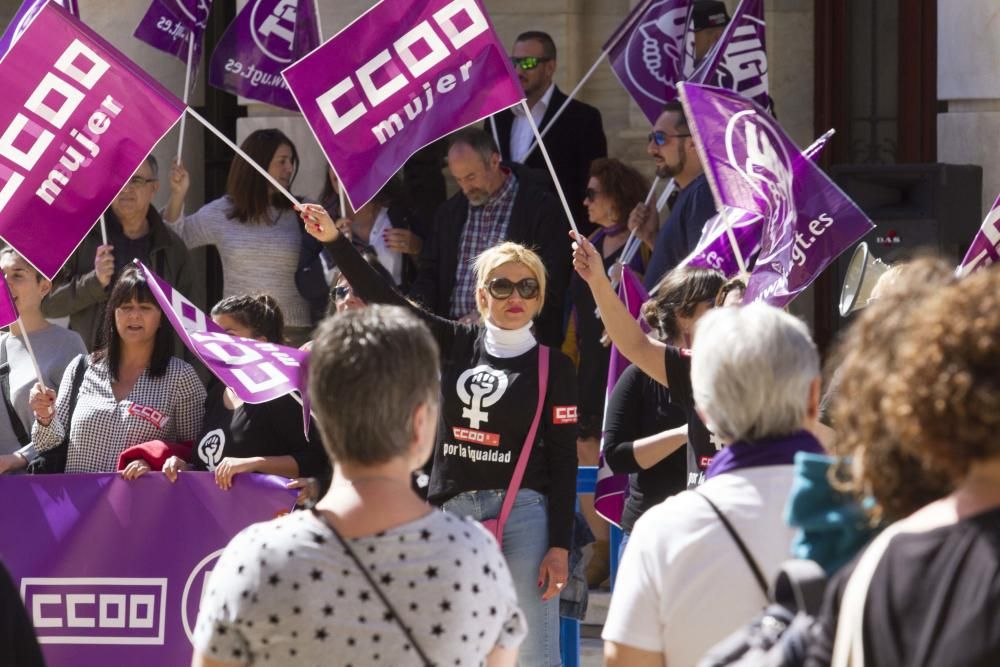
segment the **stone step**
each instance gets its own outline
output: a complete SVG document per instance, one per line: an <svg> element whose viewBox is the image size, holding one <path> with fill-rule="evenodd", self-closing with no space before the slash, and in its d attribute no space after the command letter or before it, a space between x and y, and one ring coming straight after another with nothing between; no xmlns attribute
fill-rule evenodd
<svg viewBox="0 0 1000 667"><path fill-rule="evenodd" d="M591 626L602 627L606 619L611 597L610 591L594 590L589 590L589 596L588 609L584 620L580 626Z"/></svg>
<svg viewBox="0 0 1000 667"><path fill-rule="evenodd" d="M582 637L580 641L580 667L602 667L603 663L603 642L598 638L586 637Z"/></svg>

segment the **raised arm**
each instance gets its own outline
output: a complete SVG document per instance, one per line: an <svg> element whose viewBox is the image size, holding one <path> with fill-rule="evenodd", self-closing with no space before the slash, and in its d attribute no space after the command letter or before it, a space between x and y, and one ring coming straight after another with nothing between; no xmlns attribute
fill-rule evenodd
<svg viewBox="0 0 1000 667"><path fill-rule="evenodd" d="M189 177L183 165L175 162L170 175L170 199L162 214L164 223L184 241L188 248L193 248L208 245L218 245L219 226L225 221L229 206L228 198L223 198L207 204L197 211L187 216L183 215L184 201L189 184Z"/></svg>
<svg viewBox="0 0 1000 667"><path fill-rule="evenodd" d="M574 243L573 267L590 288L609 337L623 355L648 375L665 386L669 385L665 365L665 345L644 333L639 324L632 316L614 291L604 270L603 260L592 244L586 238L577 237Z"/></svg>

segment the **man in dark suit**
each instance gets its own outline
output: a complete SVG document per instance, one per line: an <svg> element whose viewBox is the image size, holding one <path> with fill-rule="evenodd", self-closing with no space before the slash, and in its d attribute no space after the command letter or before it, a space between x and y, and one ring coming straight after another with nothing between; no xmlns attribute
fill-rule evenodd
<svg viewBox="0 0 1000 667"><path fill-rule="evenodd" d="M542 175L522 165L501 165L499 153L490 134L470 126L451 136L448 152L448 168L461 190L438 208L431 233L424 243L418 274L410 290L410 296L438 315L456 320L477 321L473 260L482 251L504 241L513 241L536 250L545 265L548 275L544 309L536 322L536 335L543 344L560 346L563 338L563 307L569 280L571 258L565 215L559 202L547 189Z"/></svg>
<svg viewBox="0 0 1000 667"><path fill-rule="evenodd" d="M543 140L573 215L582 232L589 233L593 228L585 211L583 202L591 161L607 155L607 144L600 113L596 108L576 100L570 100L554 123L552 119L566 102L567 96L554 85L553 78L557 65L555 44L549 34L539 31L529 31L519 35L512 50L512 59L533 117L544 135ZM528 152L536 139L520 104L493 116L502 160L521 163L548 173L541 151L536 147Z"/></svg>

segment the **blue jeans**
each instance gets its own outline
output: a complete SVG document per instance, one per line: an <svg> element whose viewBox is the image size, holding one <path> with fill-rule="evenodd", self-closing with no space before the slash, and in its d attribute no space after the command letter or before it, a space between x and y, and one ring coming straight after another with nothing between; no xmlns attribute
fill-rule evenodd
<svg viewBox="0 0 1000 667"><path fill-rule="evenodd" d="M513 579L519 605L524 615L528 633L520 647L518 663L520 667L559 667L561 663L559 640L559 596L543 602L537 585L540 565L548 549L547 497L536 491L522 488L518 492L513 508L504 527L502 549ZM460 493L445 503L444 508L456 514L481 520L495 518L499 515L504 494L503 490L482 490Z"/></svg>

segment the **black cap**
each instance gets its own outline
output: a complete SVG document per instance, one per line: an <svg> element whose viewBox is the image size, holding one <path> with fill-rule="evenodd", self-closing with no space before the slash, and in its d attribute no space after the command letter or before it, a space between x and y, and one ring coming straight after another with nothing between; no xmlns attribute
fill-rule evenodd
<svg viewBox="0 0 1000 667"><path fill-rule="evenodd" d="M696 32L706 29L724 26L728 24L730 19L727 9L724 3L718 0L697 0L693 3L692 14L692 29Z"/></svg>

